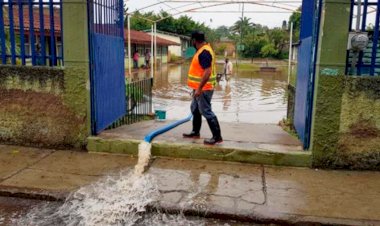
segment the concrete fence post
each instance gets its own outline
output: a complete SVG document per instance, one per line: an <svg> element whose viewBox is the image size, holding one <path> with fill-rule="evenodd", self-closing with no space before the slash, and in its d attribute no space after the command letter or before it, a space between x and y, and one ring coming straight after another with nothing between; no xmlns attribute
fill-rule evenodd
<svg viewBox="0 0 380 226"><path fill-rule="evenodd" d="M88 25L87 4L87 0L65 0L63 3L63 30L64 52L65 88L66 90L64 98L67 105L78 114L86 118L85 132L83 136L84 141L91 133L91 113L90 82L89 59L89 38Z"/></svg>

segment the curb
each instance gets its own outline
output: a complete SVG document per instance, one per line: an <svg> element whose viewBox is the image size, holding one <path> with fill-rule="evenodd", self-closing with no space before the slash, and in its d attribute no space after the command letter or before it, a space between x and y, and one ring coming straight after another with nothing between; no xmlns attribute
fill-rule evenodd
<svg viewBox="0 0 380 226"><path fill-rule="evenodd" d="M42 189L26 188L22 188L11 186L0 186L0 196L7 197L11 197L28 199L32 199L48 201L64 201L69 194L69 192L54 192Z"/></svg>
<svg viewBox="0 0 380 226"><path fill-rule="evenodd" d="M292 214L275 213L269 212L261 213L253 210L252 212L240 214L234 214L215 209L206 210L202 210L189 207L182 209L173 204L163 204L155 203L147 206L146 209L148 213L153 212L158 210L170 214L183 214L188 217L192 216L204 218L209 218L225 220L234 220L240 222L267 224L290 225L329 225L340 226L363 225L379 225L380 221L366 220L358 220L334 218L320 217ZM47 201L59 201L63 202L70 193L68 192L54 192L41 189L21 188L4 186L0 186L0 196L33 199Z"/></svg>
<svg viewBox="0 0 380 226"><path fill-rule="evenodd" d="M305 167L311 167L312 160L312 156L310 152L302 152L298 151L288 152L276 152L257 149L250 150L234 148L225 148L192 144L185 144L162 142L152 142L152 156L182 158L224 161L269 165L282 166ZM88 137L87 151L92 152L101 152L137 155L138 153L138 146L141 141L137 140L129 140L107 139L96 137Z"/></svg>
<svg viewBox="0 0 380 226"><path fill-rule="evenodd" d="M288 226L292 225L313 226L319 225L334 226L348 226L371 225L379 225L380 221L366 220L358 220L322 217L309 216L305 215L289 214L278 213L272 212L261 213L253 211L247 214L234 214L215 210L211 210L202 211L195 209L190 208L186 208L182 210L177 210L179 209L175 207L163 206L156 207L150 205L147 209L151 212L158 209L166 213L173 214L178 214L182 213L186 216L192 216L204 218L210 218L224 220L232 220L240 222L273 225L283 225Z"/></svg>

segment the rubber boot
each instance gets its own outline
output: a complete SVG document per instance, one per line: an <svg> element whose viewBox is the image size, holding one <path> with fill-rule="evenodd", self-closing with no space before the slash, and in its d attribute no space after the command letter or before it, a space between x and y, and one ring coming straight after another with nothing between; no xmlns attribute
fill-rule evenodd
<svg viewBox="0 0 380 226"><path fill-rule="evenodd" d="M202 121L202 117L200 113L198 112L193 114L193 118L192 125L193 123L193 128L191 133L184 133L183 136L185 138L200 138L200 132Z"/></svg>
<svg viewBox="0 0 380 226"><path fill-rule="evenodd" d="M213 136L212 138L204 140L204 144L211 145L215 145L215 144L223 142L223 139L222 139L220 126L217 118L215 117L207 120L208 123Z"/></svg>

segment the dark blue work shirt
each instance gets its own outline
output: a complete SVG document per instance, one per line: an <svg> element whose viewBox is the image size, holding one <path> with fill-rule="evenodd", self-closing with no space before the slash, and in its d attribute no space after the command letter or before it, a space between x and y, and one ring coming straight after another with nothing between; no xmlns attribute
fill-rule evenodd
<svg viewBox="0 0 380 226"><path fill-rule="evenodd" d="M199 53L198 59L202 68L205 69L209 68L210 66L211 68L212 62L212 56L209 51L205 50L204 49L201 53L200 55Z"/></svg>

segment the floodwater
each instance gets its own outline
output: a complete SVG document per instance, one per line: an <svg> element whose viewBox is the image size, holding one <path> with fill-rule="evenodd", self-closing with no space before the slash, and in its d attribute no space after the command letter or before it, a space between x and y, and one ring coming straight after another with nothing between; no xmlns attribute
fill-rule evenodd
<svg viewBox="0 0 380 226"><path fill-rule="evenodd" d="M259 123L272 123L276 124L286 116L287 100L286 92L287 84L287 76L283 69L274 73L245 70L238 70L235 66L234 71L234 75L230 77L229 81L222 81L217 84L212 101L212 106L220 121L226 122ZM159 108L166 110L168 120L176 120L186 117L190 112L190 105L191 101L190 90L187 86L187 74L189 65L166 65L157 70L154 76L153 101L155 110ZM150 71L139 71L140 76L149 76Z"/></svg>

